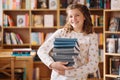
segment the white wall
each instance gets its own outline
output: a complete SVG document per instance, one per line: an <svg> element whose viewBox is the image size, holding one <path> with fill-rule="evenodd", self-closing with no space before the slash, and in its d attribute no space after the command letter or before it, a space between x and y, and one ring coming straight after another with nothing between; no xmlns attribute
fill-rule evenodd
<svg viewBox="0 0 120 80"><path fill-rule="evenodd" d="M0 25L2 25L2 0L0 0Z"/></svg>

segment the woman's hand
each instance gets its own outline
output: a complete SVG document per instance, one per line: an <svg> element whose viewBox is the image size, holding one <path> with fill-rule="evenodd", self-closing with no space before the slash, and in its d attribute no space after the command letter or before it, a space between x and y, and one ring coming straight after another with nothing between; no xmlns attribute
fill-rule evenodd
<svg viewBox="0 0 120 80"><path fill-rule="evenodd" d="M70 67L64 66L68 64L68 62L53 62L50 66L50 67L61 75L65 75L65 70L73 69L75 67Z"/></svg>

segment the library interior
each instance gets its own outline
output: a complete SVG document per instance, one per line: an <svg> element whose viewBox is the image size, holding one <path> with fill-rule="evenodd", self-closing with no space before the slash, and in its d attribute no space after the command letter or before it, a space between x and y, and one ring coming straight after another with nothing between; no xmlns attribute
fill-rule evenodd
<svg viewBox="0 0 120 80"><path fill-rule="evenodd" d="M55 31L62 28L66 25L67 17L66 9L68 5L75 4L81 4L87 6L90 12L90 15L93 26L93 31L97 34L98 40L98 60L99 58L98 68L96 72L88 74L87 79L88 80L120 80L120 45L120 38L119 40L120 32L120 27L119 29L120 23L120 0L0 0L0 17L1 15L0 24L0 80L49 80L51 79L51 75L52 69L43 63L39 57L37 52L40 46L52 36ZM58 44L60 44L55 46L60 47L59 51L64 53L65 54L63 55L66 60L70 54L66 54L65 53L71 53L66 51L68 50L72 51L72 50L67 48L72 46L62 45L64 44L68 44L68 42L72 40L70 39L64 39L66 40L59 39L62 40L58 43L57 43L57 39L59 41L60 40L56 38L56 43L53 44ZM57 55L57 49L53 48L53 52L54 50L56 55ZM71 44L77 43L75 38L75 41L71 42ZM68 47L66 48L68 49L63 49L63 46ZM79 54L71 54L76 56ZM71 63L70 65L75 65ZM78 79L81 80L85 80L83 79ZM64 55L68 55L65 57ZM63 80L67 80L69 79L65 79ZM54 58L57 60L59 59Z"/></svg>

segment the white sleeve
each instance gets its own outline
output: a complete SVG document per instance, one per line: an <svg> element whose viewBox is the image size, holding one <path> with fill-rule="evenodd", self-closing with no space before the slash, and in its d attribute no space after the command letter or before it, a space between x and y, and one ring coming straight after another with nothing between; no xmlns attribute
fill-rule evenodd
<svg viewBox="0 0 120 80"><path fill-rule="evenodd" d="M57 30L57 31L53 33L53 35L42 44L39 48L37 52L37 54L43 63L49 67L50 64L54 62L55 61L51 58L50 53L53 47L54 47L53 43L55 39L55 38L60 36L61 30Z"/></svg>

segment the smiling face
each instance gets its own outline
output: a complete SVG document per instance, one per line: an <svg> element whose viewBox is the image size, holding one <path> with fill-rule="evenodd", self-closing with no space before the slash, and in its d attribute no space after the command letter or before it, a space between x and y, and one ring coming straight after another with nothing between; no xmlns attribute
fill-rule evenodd
<svg viewBox="0 0 120 80"><path fill-rule="evenodd" d="M68 15L68 21L69 23L73 28L76 32L82 32L82 29L85 18L83 14L77 9L72 9L67 11Z"/></svg>

